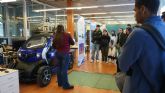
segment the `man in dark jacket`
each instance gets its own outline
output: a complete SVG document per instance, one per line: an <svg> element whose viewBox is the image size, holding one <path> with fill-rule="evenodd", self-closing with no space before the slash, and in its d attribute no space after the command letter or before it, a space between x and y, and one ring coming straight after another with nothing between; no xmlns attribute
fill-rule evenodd
<svg viewBox="0 0 165 93"><path fill-rule="evenodd" d="M130 75L126 79L126 81L124 85L123 92L121 93L163 93L165 92L161 92L161 88L164 84L165 83L161 81L164 80L163 69L162 65L161 64L165 61L161 61L162 57L162 51L163 51L153 38L148 32L141 28L135 28L129 36L126 42L123 47L121 54L119 57L119 65L120 69L124 72L132 72L128 74ZM163 38L165 42L165 25L163 21L161 20L160 16L156 16L159 8L160 1L158 0L135 0L135 9L134 7L135 14L135 18L138 24L147 24L151 25L156 28L163 37ZM161 45L165 46L163 41Z"/></svg>
<svg viewBox="0 0 165 93"><path fill-rule="evenodd" d="M118 38L117 41L118 46L121 47L124 45L125 41L125 34L122 27L121 29L120 27L119 32L117 35Z"/></svg>
<svg viewBox="0 0 165 93"><path fill-rule="evenodd" d="M98 63L99 61L99 53L100 43L102 35L102 33L100 29L100 25L97 25L95 30L93 31L92 36L92 44L93 42L92 47L91 57L92 61L90 62L94 62L95 59ZM96 53L96 59L95 56L95 51Z"/></svg>

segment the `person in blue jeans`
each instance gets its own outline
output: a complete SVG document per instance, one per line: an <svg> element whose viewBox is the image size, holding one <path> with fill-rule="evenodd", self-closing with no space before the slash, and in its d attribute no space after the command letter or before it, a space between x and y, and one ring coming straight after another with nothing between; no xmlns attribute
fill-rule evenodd
<svg viewBox="0 0 165 93"><path fill-rule="evenodd" d="M58 86L64 87L62 88L65 89L73 89L74 87L74 86L69 84L67 72L69 64L70 59L69 54L70 49L70 45L74 45L74 42L72 38L69 33L66 33L64 29L64 26L62 25L58 25L57 28L57 30L54 36L53 45L53 47L57 50L56 53L56 60L58 64L59 68L58 66L57 76Z"/></svg>
<svg viewBox="0 0 165 93"><path fill-rule="evenodd" d="M99 62L98 59L99 61L99 57L100 43L102 35L102 33L100 29L100 25L97 25L95 30L93 31L92 36L92 48L91 57L92 61L90 62L94 62L95 59L97 62ZM95 58L95 54L96 52L96 56Z"/></svg>
<svg viewBox="0 0 165 93"><path fill-rule="evenodd" d="M135 5L134 9L135 13L135 18L138 24L146 24L150 25L158 30L157 32L163 37L163 41L160 41L158 45L157 41L144 29L140 28L135 28L128 37L126 41L126 42L122 48L121 53L119 57L119 66L121 70L122 71L127 73L127 75L122 93L165 93L165 92L162 92L162 90L165 85L164 81L165 79L163 71L164 66L163 68L162 64L164 64L165 60L162 61L162 54L165 50L160 48L161 44L161 47L165 47L165 24L161 18L161 17L157 15L159 9L160 1L158 0L135 0Z"/></svg>

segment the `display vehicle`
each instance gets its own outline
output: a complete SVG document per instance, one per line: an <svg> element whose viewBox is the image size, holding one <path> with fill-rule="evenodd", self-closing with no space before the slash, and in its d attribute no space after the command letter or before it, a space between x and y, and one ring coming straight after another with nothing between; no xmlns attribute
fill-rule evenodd
<svg viewBox="0 0 165 93"><path fill-rule="evenodd" d="M56 70L58 66L56 66L54 61L55 57L55 51L56 51L52 46L53 39L53 35L50 33L43 33L45 34L41 34L30 37L19 49L17 53L18 56L17 61L16 69L20 70L19 71L20 80L25 81L36 81L38 85L42 87L46 86L50 83L52 74L52 72Z"/></svg>

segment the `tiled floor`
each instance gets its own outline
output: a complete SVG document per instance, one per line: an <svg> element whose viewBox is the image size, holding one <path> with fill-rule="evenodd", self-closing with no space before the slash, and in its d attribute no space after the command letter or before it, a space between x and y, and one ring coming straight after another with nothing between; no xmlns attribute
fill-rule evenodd
<svg viewBox="0 0 165 93"><path fill-rule="evenodd" d="M63 90L62 88L58 87L56 82L57 80L56 81L56 76L53 76L53 77L50 84L47 87L41 88L35 83L29 84L21 83L20 86L20 93L121 93L117 91L109 90L97 89L88 87L80 86L74 86L76 87L72 90ZM91 72L103 73L110 74L114 74L116 71L116 66L114 64L110 63L106 64L108 63L101 63L103 62L98 63L94 62L96 63L91 63L88 61L87 60L84 64L79 67L78 67L76 63L74 65L73 71L74 70L82 71Z"/></svg>

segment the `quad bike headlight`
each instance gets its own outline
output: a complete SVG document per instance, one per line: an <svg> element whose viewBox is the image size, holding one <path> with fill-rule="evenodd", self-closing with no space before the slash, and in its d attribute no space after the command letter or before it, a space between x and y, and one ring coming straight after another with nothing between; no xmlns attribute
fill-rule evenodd
<svg viewBox="0 0 165 93"><path fill-rule="evenodd" d="M42 55L39 53L37 53L36 56L38 58Z"/></svg>
<svg viewBox="0 0 165 93"><path fill-rule="evenodd" d="M18 52L18 56L21 57L21 52Z"/></svg>

